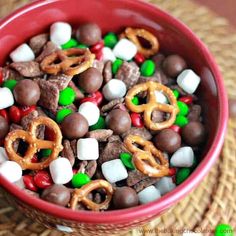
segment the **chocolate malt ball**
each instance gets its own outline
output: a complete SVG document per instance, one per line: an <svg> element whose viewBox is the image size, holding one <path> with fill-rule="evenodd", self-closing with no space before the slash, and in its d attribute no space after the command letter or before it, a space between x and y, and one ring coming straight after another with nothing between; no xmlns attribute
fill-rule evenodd
<svg viewBox="0 0 236 236"><path fill-rule="evenodd" d="M98 69L91 67L79 75L78 80L78 85L87 93L92 93L98 91L102 85L103 81L103 77L101 72Z"/></svg>
<svg viewBox="0 0 236 236"><path fill-rule="evenodd" d="M118 134L119 135L128 131L131 127L131 119L129 113L120 109L114 109L107 115L106 120L107 127L112 130L113 130L114 134Z"/></svg>
<svg viewBox="0 0 236 236"><path fill-rule="evenodd" d="M6 138L4 137L8 134L9 130L9 126L8 123L4 117L0 116L0 139Z"/></svg>
<svg viewBox="0 0 236 236"><path fill-rule="evenodd" d="M191 121L193 122L189 122L187 125L182 128L181 134L183 139L186 144L192 146L196 146L202 143L205 139L205 129L202 123L197 121Z"/></svg>
<svg viewBox="0 0 236 236"><path fill-rule="evenodd" d="M177 77L183 70L187 68L187 65L184 59L178 55L170 55L165 58L162 65L163 70L166 75L172 77Z"/></svg>
<svg viewBox="0 0 236 236"><path fill-rule="evenodd" d="M178 150L181 146L181 136L176 132L171 129L165 129L161 131L154 137L153 143L157 148L158 149L164 152L171 153L173 153Z"/></svg>
<svg viewBox="0 0 236 236"><path fill-rule="evenodd" d="M124 186L126 187L121 187L116 189L113 196L113 204L116 209L121 209L133 207L138 205L139 201L138 196L135 190L129 187L128 187Z"/></svg>
<svg viewBox="0 0 236 236"><path fill-rule="evenodd" d="M89 126L87 121L85 117L78 113L74 113L70 115L69 115L66 117L65 118L61 124L61 128L63 135L64 136L69 139L75 139L83 137L88 131Z"/></svg>
<svg viewBox="0 0 236 236"><path fill-rule="evenodd" d="M41 197L44 200L48 202L54 203L54 204L62 206L67 206L69 202L71 197L71 193L69 189L63 185L55 184L54 184L43 191Z"/></svg>
<svg viewBox="0 0 236 236"><path fill-rule="evenodd" d="M16 85L13 91L14 97L17 103L23 106L29 106L36 105L40 97L40 89L37 83L33 81L28 79L24 79L24 80L19 81Z"/></svg>
<svg viewBox="0 0 236 236"><path fill-rule="evenodd" d="M100 27L96 24L92 23L85 23L87 24L83 24L77 29L76 36L76 37L79 42L89 46L91 46L95 44L101 40L102 34Z"/></svg>

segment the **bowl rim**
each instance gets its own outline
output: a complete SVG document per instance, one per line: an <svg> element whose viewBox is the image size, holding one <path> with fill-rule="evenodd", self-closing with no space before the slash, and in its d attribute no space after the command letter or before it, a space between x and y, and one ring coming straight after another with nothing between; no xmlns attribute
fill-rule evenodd
<svg viewBox="0 0 236 236"><path fill-rule="evenodd" d="M224 87L223 79L218 67L213 57L206 46L204 44L185 24L168 13L149 3L139 0L118 0L121 2L141 8L145 11L160 15L163 20L172 24L193 41L193 43L199 46L200 53L205 57L209 64L217 87L217 91L220 91L220 96L218 96L219 114L218 124L216 135L210 148L196 170L192 173L188 179L178 186L172 191L159 199L150 203L134 207L127 209L102 212L76 211L55 205L29 195L13 184L9 183L4 177L0 176L0 185L16 198L28 205L50 215L64 219L78 222L95 224L98 223L115 223L132 221L135 219L145 219L163 211L175 203L179 201L197 186L208 172L218 157L223 145L225 132L226 132L228 116L228 105L226 91ZM60 0L47 1L41 0L37 0L19 9L0 21L0 29L6 26L14 19L32 10L41 6L60 1Z"/></svg>

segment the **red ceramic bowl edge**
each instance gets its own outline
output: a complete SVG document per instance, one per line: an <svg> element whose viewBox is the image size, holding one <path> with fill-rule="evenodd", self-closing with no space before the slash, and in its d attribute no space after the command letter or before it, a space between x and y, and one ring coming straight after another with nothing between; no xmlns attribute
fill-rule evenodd
<svg viewBox="0 0 236 236"><path fill-rule="evenodd" d="M199 184L209 171L219 155L223 145L225 132L226 132L228 116L228 104L226 92L224 86L222 77L218 67L213 57L207 48L191 30L177 19L174 18L164 11L159 9L159 13L164 19L177 27L197 44L202 54L204 54L208 61L217 85L217 90L220 91L220 98L218 95L219 105L219 119L217 133L212 145L203 160L195 171L191 175L188 179L174 190L156 201L143 205L125 210L120 210L97 213L95 212L73 211L69 209L62 208L33 197L23 191L0 176L1 185L11 194L23 202L45 213L50 214L63 219L91 223L115 223L133 220L140 218L144 218L150 215L158 214L183 198ZM4 19L0 21L0 28L11 22L11 20L22 15L24 13L47 3L47 1L42 0L38 0L18 10ZM158 11L158 9L151 4L138 0L136 0L135 4L150 11ZM135 2L132 0L126 0L126 2Z"/></svg>

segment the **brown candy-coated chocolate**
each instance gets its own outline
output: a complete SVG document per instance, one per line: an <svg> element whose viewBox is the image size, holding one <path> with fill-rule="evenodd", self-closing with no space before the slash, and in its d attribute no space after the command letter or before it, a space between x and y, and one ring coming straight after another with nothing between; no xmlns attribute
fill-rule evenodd
<svg viewBox="0 0 236 236"><path fill-rule="evenodd" d="M101 72L97 69L93 67L91 67L79 75L78 82L79 86L87 93L92 93L97 91L98 90L99 90L102 85L103 81L103 77Z"/></svg>
<svg viewBox="0 0 236 236"><path fill-rule="evenodd" d="M78 28L78 29L76 33L76 37L79 42L84 44L90 46L95 44L101 40L101 37L102 33L100 28L97 24L91 23L87 23L82 25Z"/></svg>
<svg viewBox="0 0 236 236"><path fill-rule="evenodd" d="M129 187L120 187L115 190L113 197L113 204L116 209L122 209L137 206L139 201L138 200L138 196L134 189L133 189Z"/></svg>
<svg viewBox="0 0 236 236"><path fill-rule="evenodd" d="M205 139L205 129L202 123L197 121L194 121L190 122L185 126L182 129L181 134L183 139L185 143L191 146L196 146L202 143Z"/></svg>
<svg viewBox="0 0 236 236"><path fill-rule="evenodd" d="M0 139L5 138L5 137L7 134L9 130L9 126L7 121L6 120L6 119L1 116L0 117Z"/></svg>
<svg viewBox="0 0 236 236"><path fill-rule="evenodd" d="M165 129L161 131L154 137L153 144L160 150L164 152L170 153L174 153L176 151L181 147L181 136L176 132L171 129Z"/></svg>
<svg viewBox="0 0 236 236"><path fill-rule="evenodd" d="M14 97L17 103L23 106L30 106L35 105L38 101L40 97L40 89L37 83L33 81L28 79L25 79L18 82L13 91Z"/></svg>
<svg viewBox="0 0 236 236"><path fill-rule="evenodd" d="M107 115L106 120L107 127L113 130L114 134L121 134L127 132L131 127L131 119L129 113L120 109L114 109Z"/></svg>
<svg viewBox="0 0 236 236"><path fill-rule="evenodd" d="M75 139L83 137L88 131L88 123L86 119L81 114L77 113L73 113L65 118L61 124L61 128L63 135L64 136L69 139Z"/></svg>
<svg viewBox="0 0 236 236"><path fill-rule="evenodd" d="M178 76L183 70L187 68L187 65L184 59L178 55L170 55L164 59L163 64L162 63L163 70L167 76L174 77Z"/></svg>
<svg viewBox="0 0 236 236"><path fill-rule="evenodd" d="M53 203L57 205L63 206L67 206L70 200L71 196L70 190L63 185L54 184L43 191L41 197L44 200Z"/></svg>

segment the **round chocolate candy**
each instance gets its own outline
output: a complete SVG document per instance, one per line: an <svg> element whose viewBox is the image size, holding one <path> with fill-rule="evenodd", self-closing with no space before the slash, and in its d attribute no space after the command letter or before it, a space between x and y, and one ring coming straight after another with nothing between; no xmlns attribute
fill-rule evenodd
<svg viewBox="0 0 236 236"><path fill-rule="evenodd" d="M41 198L46 201L53 203L57 205L63 206L67 206L68 202L69 203L71 196L70 190L63 185L62 185L55 184L45 189L42 193Z"/></svg>
<svg viewBox="0 0 236 236"><path fill-rule="evenodd" d="M82 25L78 28L78 29L76 33L76 37L79 42L84 44L90 46L95 44L101 40L101 37L102 33L100 28L97 24L91 23L87 23Z"/></svg>
<svg viewBox="0 0 236 236"><path fill-rule="evenodd" d="M103 81L103 77L101 73L98 69L91 67L79 75L78 82L79 86L87 93L92 93L98 91L102 85Z"/></svg>
<svg viewBox="0 0 236 236"><path fill-rule="evenodd" d="M138 205L139 201L138 196L134 189L124 186L126 187L121 187L116 189L113 196L113 204L116 209L121 209L133 207Z"/></svg>
<svg viewBox="0 0 236 236"><path fill-rule="evenodd" d="M7 120L1 116L0 117L0 139L5 138L5 137L7 134L9 130L9 126Z"/></svg>
<svg viewBox="0 0 236 236"><path fill-rule="evenodd" d="M173 153L178 150L181 146L181 136L176 132L171 129L165 129L161 131L154 137L154 138L153 142L156 147L162 151L169 153Z"/></svg>
<svg viewBox="0 0 236 236"><path fill-rule="evenodd" d="M24 80L19 81L16 85L13 91L14 96L17 103L23 106L29 106L36 105L40 97L40 89L37 83L33 81L28 79L24 79Z"/></svg>
<svg viewBox="0 0 236 236"><path fill-rule="evenodd" d="M119 134L117 135L124 133L130 129L131 127L131 119L129 113L120 109L114 109L107 115L106 120L107 127L112 130L113 130L114 134Z"/></svg>
<svg viewBox="0 0 236 236"><path fill-rule="evenodd" d="M164 73L168 76L173 77L175 77L179 75L183 70L187 68L187 65L184 59L178 55L171 55L167 57L164 60L162 65Z"/></svg>
<svg viewBox="0 0 236 236"><path fill-rule="evenodd" d="M183 139L185 143L191 146L196 146L202 143L205 139L205 129L202 123L197 121L192 121L182 128L181 134Z"/></svg>
<svg viewBox="0 0 236 236"><path fill-rule="evenodd" d="M83 137L88 131L89 126L87 121L84 117L84 116L78 113L75 113L71 114L66 117L65 118L61 124L61 129L64 136L69 139L75 139Z"/></svg>

